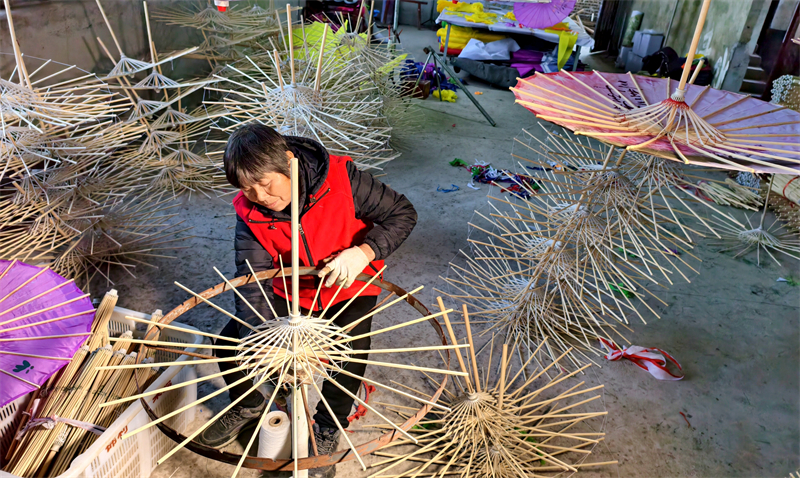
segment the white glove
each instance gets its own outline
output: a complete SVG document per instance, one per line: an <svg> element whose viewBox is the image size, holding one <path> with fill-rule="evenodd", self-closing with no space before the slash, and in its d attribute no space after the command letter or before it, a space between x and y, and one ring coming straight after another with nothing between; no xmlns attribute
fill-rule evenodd
<svg viewBox="0 0 800 478"><path fill-rule="evenodd" d="M323 274L328 271L324 286L329 287L335 284L348 288L353 284L357 277L369 264L369 259L363 251L357 246L345 250L340 253L334 258L326 263L325 267L322 271Z"/></svg>

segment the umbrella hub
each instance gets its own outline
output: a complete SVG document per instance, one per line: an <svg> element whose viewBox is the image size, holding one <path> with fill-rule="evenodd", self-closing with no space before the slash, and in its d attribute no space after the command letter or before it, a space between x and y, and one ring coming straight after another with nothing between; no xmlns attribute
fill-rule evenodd
<svg viewBox="0 0 800 478"><path fill-rule="evenodd" d="M639 144L627 147L631 150L645 148L660 139L666 137L669 141L688 146L693 149L721 144L726 141L725 135L699 115L686 103L682 90L678 89L671 97L649 106L637 108L626 113L616 116L617 121L631 129L654 137ZM673 149L684 161L688 161L678 147Z"/></svg>
<svg viewBox="0 0 800 478"><path fill-rule="evenodd" d="M280 317L257 326L254 331L237 346L237 361L255 381L267 376L277 379L282 372L297 378L302 383L330 378L331 374L341 370L340 362L351 352L349 344L337 342L341 338L337 333L338 327L326 324L328 320L304 316L299 319L288 317Z"/></svg>
<svg viewBox="0 0 800 478"><path fill-rule="evenodd" d="M776 247L782 245L781 241L773 235L760 227L744 231L738 233L738 238L744 243L752 245L763 245L771 247Z"/></svg>

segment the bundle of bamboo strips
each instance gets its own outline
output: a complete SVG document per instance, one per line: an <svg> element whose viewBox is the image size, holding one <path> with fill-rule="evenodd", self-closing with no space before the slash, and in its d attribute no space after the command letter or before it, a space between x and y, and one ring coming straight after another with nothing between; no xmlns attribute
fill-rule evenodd
<svg viewBox="0 0 800 478"><path fill-rule="evenodd" d="M147 388L161 371L157 368L137 371L133 368L123 368L135 364L137 354L132 331L125 331L110 344L109 322L118 298L117 290L111 289L104 296L96 310L90 335L85 345L81 347L61 373L54 375L46 385L40 389L39 402L34 418L50 418L57 417L76 420L101 427L109 427L127 407L127 403L101 408L101 404L133 395L137 389L137 382ZM15 440L6 456L8 464L4 470L19 476L54 476L62 474L76 457L82 453L97 439L97 435L84 429L70 426L57 422L53 428L36 427L28 429L19 441ZM112 370L104 367L121 367ZM31 409L34 401L27 407Z"/></svg>
<svg viewBox="0 0 800 478"><path fill-rule="evenodd" d="M111 425L127 407L127 403L104 408L99 407L105 402L130 396L135 393L137 380L145 389L158 375L158 368L137 371L131 368L98 369L102 367L130 366L135 363L137 352L125 353L131 345L132 334L128 330L113 346L109 345L97 348L90 356L87 347L82 348L59 379L54 390L45 399L44 405L38 415L43 418L55 416L77 420L105 428ZM97 435L82 428L69 427L60 422L52 430L34 428L27 431L22 440L9 455L11 459L5 471L21 476L56 476L65 472L75 458L86 450L97 439ZM133 373L139 373L135 381Z"/></svg>
<svg viewBox="0 0 800 478"><path fill-rule="evenodd" d="M784 224L785 228L795 234L800 234L800 206L782 196L775 194L771 194L769 200L769 207L774 213Z"/></svg>
<svg viewBox="0 0 800 478"><path fill-rule="evenodd" d="M8 472L18 476L45 476L57 452L66 440L68 431L65 424L59 422L51 429L33 428L28 430L18 448L18 452L6 468ZM112 355L111 345L97 349L91 353L86 361L82 364L73 381L65 383L65 387L61 393L48 399L41 417L52 417L56 416L69 419L76 419L84 406L87 395L92 392L92 387L98 372L97 367L106 366Z"/></svg>
<svg viewBox="0 0 800 478"><path fill-rule="evenodd" d="M118 300L118 292L114 289L110 289L103 297L95 312L95 317L92 324L91 335L86 344L90 350L100 347L108 345L109 341L108 323Z"/></svg>
<svg viewBox="0 0 800 478"><path fill-rule="evenodd" d="M76 417L80 421L96 424L100 411L99 405L107 400L113 390L117 385L117 381L121 374L119 370L101 370L96 377L82 407ZM57 476L64 472L78 453L84 439L89 432L79 428L71 428L65 431L67 436L63 444L57 452L57 457L53 466L48 475ZM120 365L124 360L133 335L130 330L121 335L120 340L113 344L111 360L105 365L110 366Z"/></svg>

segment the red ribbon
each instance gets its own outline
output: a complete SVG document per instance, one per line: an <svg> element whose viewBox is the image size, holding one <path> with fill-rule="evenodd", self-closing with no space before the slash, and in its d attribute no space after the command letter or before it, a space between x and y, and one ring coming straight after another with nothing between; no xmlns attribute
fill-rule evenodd
<svg viewBox="0 0 800 478"><path fill-rule="evenodd" d="M359 404L356 410L356 412L347 418L348 422L352 422L358 420L366 415L368 410L363 404ZM363 401L366 403L369 403L370 394L376 391L376 387L362 382L363 387L365 391L365 397Z"/></svg>
<svg viewBox="0 0 800 478"><path fill-rule="evenodd" d="M611 341L603 338L599 338L602 347L610 352L604 357L610 361L616 361L624 358L629 360L642 369L647 371L656 378L660 380L681 380L685 375L675 375L667 369L667 361L673 363L678 369L682 371L681 365L669 353L657 348L647 348L636 346L625 347L621 348Z"/></svg>

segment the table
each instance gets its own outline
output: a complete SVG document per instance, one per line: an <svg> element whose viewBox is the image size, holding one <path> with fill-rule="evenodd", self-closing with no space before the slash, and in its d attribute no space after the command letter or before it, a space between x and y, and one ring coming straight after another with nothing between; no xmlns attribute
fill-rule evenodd
<svg viewBox="0 0 800 478"><path fill-rule="evenodd" d="M559 35L554 33L549 33L544 30L521 27L518 22L499 22L492 24L470 22L464 17L460 15L450 13L445 8L436 19L437 24L447 22L447 30L445 42L444 55L446 60L448 57L448 52L450 29L452 25L481 29L486 29L490 31L517 34L530 35L554 43L558 43L559 39ZM585 30L582 26L569 18L564 19L571 30L578 33L578 38L576 42L576 46L592 48L594 44L594 40ZM484 11L487 13L496 13L500 18L511 9L497 6L485 6L485 3L480 0L459 0L468 3L484 3Z"/></svg>
<svg viewBox="0 0 800 478"><path fill-rule="evenodd" d="M417 6L417 24L418 30L421 30L421 9L422 5L427 5L427 1L413 0L399 0L404 3L409 3L416 4Z"/></svg>

